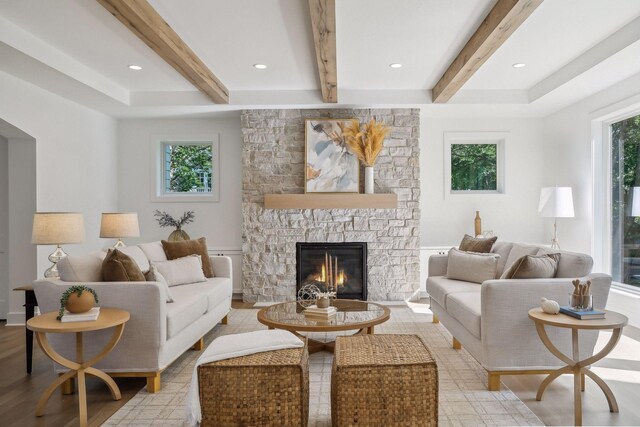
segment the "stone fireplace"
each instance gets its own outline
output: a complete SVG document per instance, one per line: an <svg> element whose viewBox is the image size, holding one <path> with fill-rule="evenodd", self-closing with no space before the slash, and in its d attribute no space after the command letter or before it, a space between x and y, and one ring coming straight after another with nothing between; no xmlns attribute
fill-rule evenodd
<svg viewBox="0 0 640 427"><path fill-rule="evenodd" d="M406 300L416 296L419 288L420 183L419 146L419 109L365 109L281 110L268 109L264 110L244 110L241 115L243 167L243 298L246 302L295 300L298 275L296 246L298 242L323 243L365 242L367 246L366 299L375 301ZM355 118L365 123L372 119L380 121L391 128L374 169L376 193L396 193L399 205L394 209L264 209L265 194L304 194L304 177L305 119L326 118Z"/></svg>
<svg viewBox="0 0 640 427"><path fill-rule="evenodd" d="M322 292L331 291L336 292L337 298L367 300L367 244L363 242L320 243L298 242L296 246L296 293L304 285L316 285Z"/></svg>

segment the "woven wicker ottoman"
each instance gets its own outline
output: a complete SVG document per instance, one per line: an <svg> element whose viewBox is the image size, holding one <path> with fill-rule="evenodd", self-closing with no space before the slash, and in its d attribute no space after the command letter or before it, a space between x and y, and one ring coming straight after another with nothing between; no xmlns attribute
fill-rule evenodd
<svg viewBox="0 0 640 427"><path fill-rule="evenodd" d="M360 335L347 337L337 337L332 371L331 400L332 426L436 426L438 421L438 376L436 362L420 338L415 335Z"/></svg>
<svg viewBox="0 0 640 427"><path fill-rule="evenodd" d="M302 348L278 350L214 362L199 366L198 371L202 417L201 427L252 426L278 427L283 426L308 426L309 397L308 352L306 345Z"/></svg>

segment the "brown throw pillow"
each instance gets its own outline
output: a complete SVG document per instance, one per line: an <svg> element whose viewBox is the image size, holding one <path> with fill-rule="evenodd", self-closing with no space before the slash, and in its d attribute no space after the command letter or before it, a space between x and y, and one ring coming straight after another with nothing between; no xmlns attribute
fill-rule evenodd
<svg viewBox="0 0 640 427"><path fill-rule="evenodd" d="M553 254L537 255L527 255L522 257L515 261L511 267L505 271L501 277L501 279L523 279L546 278L551 278L555 277L557 271L558 263L560 259L560 253L551 253Z"/></svg>
<svg viewBox="0 0 640 427"><path fill-rule="evenodd" d="M162 244L168 260L171 260L195 254L201 256L202 264L202 269L205 277L210 278L214 277L213 269L209 257L206 242L206 238L203 237L196 240L177 241L173 242L162 240Z"/></svg>
<svg viewBox="0 0 640 427"><path fill-rule="evenodd" d="M459 250L468 252L483 253L490 253L493 245L497 241L497 236L489 238L475 238L469 235L465 234L459 246Z"/></svg>
<svg viewBox="0 0 640 427"><path fill-rule="evenodd" d="M108 282L115 281L146 281L145 277L141 270L135 261L129 256L116 249L110 249L107 254L102 264L102 276L103 280Z"/></svg>

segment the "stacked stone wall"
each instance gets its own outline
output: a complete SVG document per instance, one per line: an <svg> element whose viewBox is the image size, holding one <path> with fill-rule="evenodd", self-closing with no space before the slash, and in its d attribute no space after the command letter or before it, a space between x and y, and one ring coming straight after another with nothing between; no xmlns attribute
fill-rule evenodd
<svg viewBox="0 0 640 427"><path fill-rule="evenodd" d="M263 301L282 301L295 299L296 279L296 242L368 242L368 299L377 301L404 300L416 296L419 288L420 185L419 144L419 109L365 109L295 110L246 110L242 112L243 163L243 299L248 302ZM398 197L398 209L293 209L281 210L263 209L264 194L300 194L304 192L304 176L305 120L314 118L358 118L362 123L373 119L380 121L391 128L374 169L376 193L396 193Z"/></svg>

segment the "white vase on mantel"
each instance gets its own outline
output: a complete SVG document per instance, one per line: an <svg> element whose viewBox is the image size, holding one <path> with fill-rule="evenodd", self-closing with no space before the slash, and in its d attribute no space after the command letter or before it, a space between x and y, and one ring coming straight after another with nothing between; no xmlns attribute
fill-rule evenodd
<svg viewBox="0 0 640 427"><path fill-rule="evenodd" d="M372 166L369 166L365 167L365 194L374 194L374 169Z"/></svg>

